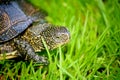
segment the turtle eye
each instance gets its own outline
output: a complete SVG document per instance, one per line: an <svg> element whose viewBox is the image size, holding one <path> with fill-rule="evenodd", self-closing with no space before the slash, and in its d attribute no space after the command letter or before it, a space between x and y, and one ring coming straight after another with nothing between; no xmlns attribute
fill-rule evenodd
<svg viewBox="0 0 120 80"><path fill-rule="evenodd" d="M60 39L60 36L56 36L56 39Z"/></svg>

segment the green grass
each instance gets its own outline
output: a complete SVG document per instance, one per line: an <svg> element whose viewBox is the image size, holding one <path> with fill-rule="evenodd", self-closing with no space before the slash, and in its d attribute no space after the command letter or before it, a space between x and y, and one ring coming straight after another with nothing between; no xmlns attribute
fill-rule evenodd
<svg viewBox="0 0 120 80"><path fill-rule="evenodd" d="M46 20L50 23L57 25L62 25L67 27L70 32L71 36L70 42L64 46L63 47L59 47L57 50L48 52L48 54L46 53L48 56L50 63L48 66L44 66L36 67L32 63L26 64L26 62L20 62L12 64L12 63L0 61L0 64L2 64L2 66L0 70L0 73L4 74L6 78L15 79L19 78L22 80L52 80L118 80L120 77L120 47L120 1L118 0L104 0L104 2L101 0L50 0L52 1L46 0L31 0L32 3L43 9L47 12L48 12L48 17L47 15Z"/></svg>

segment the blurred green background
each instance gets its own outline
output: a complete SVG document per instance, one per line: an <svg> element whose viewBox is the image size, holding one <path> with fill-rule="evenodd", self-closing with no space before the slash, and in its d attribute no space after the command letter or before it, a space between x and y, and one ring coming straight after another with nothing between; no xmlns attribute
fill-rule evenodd
<svg viewBox="0 0 120 80"><path fill-rule="evenodd" d="M7 78L12 79L31 80L29 79L38 80L119 80L120 78L120 22L120 1L118 0L66 0L29 0L31 3L41 9L45 10L48 14L46 18L47 22L52 24L66 26L70 32L71 36L70 42L64 46L59 48L55 51L51 51L48 58L50 62L51 63L47 66L39 66L41 67L36 69L32 64L33 63L27 64L24 62L19 62L14 64L14 68L13 66L11 70L11 64L9 64L5 62L0 62L5 65L1 68L1 72L0 73L4 74Z"/></svg>

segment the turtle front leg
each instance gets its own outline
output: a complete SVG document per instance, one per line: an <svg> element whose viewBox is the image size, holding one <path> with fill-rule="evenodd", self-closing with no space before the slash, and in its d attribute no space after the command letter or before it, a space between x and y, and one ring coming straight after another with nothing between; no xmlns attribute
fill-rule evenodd
<svg viewBox="0 0 120 80"><path fill-rule="evenodd" d="M47 59L45 58L47 57L40 56L36 54L33 48L27 41L15 39L15 41L14 39L15 45L16 47L21 56L28 60L32 60L37 63L41 63L45 65L49 64L48 63Z"/></svg>

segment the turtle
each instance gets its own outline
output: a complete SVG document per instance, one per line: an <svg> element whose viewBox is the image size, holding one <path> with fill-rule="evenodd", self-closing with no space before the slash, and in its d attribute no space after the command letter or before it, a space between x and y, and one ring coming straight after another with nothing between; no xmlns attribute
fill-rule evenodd
<svg viewBox="0 0 120 80"><path fill-rule="evenodd" d="M24 58L26 60L31 61L31 60L37 63L49 64L48 63L48 59L47 61L46 57L36 54L36 52L45 50L47 46L48 50L52 50L58 47L59 46L66 44L69 41L70 37L70 33L66 27L64 26L59 26L53 25L43 20L45 19L46 13L44 16L44 13L41 13L40 9L34 6L26 0L1 0L0 5L0 60L7 59L15 58L20 57ZM7 1L9 2L6 3L6 1ZM5 1L3 2L1 1Z"/></svg>

